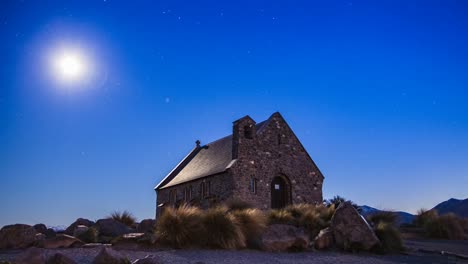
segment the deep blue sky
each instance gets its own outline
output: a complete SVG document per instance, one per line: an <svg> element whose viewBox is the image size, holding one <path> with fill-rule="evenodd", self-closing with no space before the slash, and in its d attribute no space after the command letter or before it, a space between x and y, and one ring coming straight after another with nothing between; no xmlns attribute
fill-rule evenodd
<svg viewBox="0 0 468 264"><path fill-rule="evenodd" d="M466 198L468 186L468 5L466 1L260 1L133 1L102 1L1 1L0 8L0 225L19 222L67 225L80 216L98 220L114 210L130 210L140 219L154 217L155 197L153 187L194 146L196 138L206 143L231 133L232 121L247 114L260 122L276 111L281 112L324 174L324 199L339 194L358 203L385 209L415 211L421 207L429 208L450 197ZM48 56L64 45L79 47L93 61L92 80L66 87L51 78Z"/></svg>

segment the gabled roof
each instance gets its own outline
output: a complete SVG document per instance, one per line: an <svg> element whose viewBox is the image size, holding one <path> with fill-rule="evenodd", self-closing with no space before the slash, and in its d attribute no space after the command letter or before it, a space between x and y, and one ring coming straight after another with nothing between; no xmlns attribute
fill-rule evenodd
<svg viewBox="0 0 468 264"><path fill-rule="evenodd" d="M232 159L232 135L230 135L200 147L196 147L154 188L157 189L161 189L176 185L197 179L223 172L230 168L234 164L235 160ZM257 133L260 132L270 119L256 124L256 129Z"/></svg>

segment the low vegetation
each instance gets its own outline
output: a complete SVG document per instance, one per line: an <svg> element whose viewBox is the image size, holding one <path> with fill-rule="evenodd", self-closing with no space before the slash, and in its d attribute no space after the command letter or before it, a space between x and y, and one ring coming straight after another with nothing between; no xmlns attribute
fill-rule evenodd
<svg viewBox="0 0 468 264"><path fill-rule="evenodd" d="M96 243L98 242L99 232L95 227L90 227L84 232L78 235L77 238L84 242L89 243Z"/></svg>
<svg viewBox="0 0 468 264"><path fill-rule="evenodd" d="M376 235L380 241L380 246L374 250L380 253L395 253L403 251L404 249L403 243L399 229L397 228L397 224L398 216L394 212L388 211L381 211L367 216L367 220L371 225Z"/></svg>
<svg viewBox="0 0 468 264"><path fill-rule="evenodd" d="M419 210L414 223L416 226L421 227L424 231L425 235L430 238L439 239L447 239L456 240L463 239L467 236L465 235L467 228L467 220L459 217L452 213L441 215L438 214L436 210L426 210L422 209Z"/></svg>
<svg viewBox="0 0 468 264"><path fill-rule="evenodd" d="M108 218L110 218L123 224L129 227L132 227L136 222L136 218L129 212L125 210L125 211L122 212L116 211L112 213L111 214Z"/></svg>
<svg viewBox="0 0 468 264"><path fill-rule="evenodd" d="M231 249L242 248L246 247L246 242L244 234L239 221L233 214L228 212L228 208L223 206L211 208L206 211L203 217L203 225L205 229L206 246L213 248Z"/></svg>

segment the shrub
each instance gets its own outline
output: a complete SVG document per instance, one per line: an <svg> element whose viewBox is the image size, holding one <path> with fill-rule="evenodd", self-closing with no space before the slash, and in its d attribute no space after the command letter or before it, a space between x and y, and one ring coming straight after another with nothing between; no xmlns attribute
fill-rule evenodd
<svg viewBox="0 0 468 264"><path fill-rule="evenodd" d="M226 202L226 206L230 209L228 210L238 210L251 209L255 207L250 203L239 199L238 199L233 199Z"/></svg>
<svg viewBox="0 0 468 264"><path fill-rule="evenodd" d="M86 243L97 243L98 241L99 231L94 227L90 227L90 228L76 237Z"/></svg>
<svg viewBox="0 0 468 264"><path fill-rule="evenodd" d="M239 223L244 236L246 240L247 246L250 248L258 248L260 239L262 234L266 227L267 223L267 218L265 214L261 211L257 209L247 209L243 210L238 210L232 211L232 213Z"/></svg>
<svg viewBox="0 0 468 264"><path fill-rule="evenodd" d="M379 239L381 243L380 248L381 253L395 253L400 252L404 250L403 244L399 230L390 222L382 221L375 222L377 223L374 229L375 233ZM383 219L389 220L384 217Z"/></svg>
<svg viewBox="0 0 468 264"><path fill-rule="evenodd" d="M136 218L129 212L125 210L126 211L121 212L117 211L115 211L107 218L110 218L123 224L129 227L132 227L136 222Z"/></svg>
<svg viewBox="0 0 468 264"><path fill-rule="evenodd" d="M429 210L422 209L418 210L414 223L415 225L420 227L424 227L428 222L436 220L438 218L438 214L436 210Z"/></svg>
<svg viewBox="0 0 468 264"><path fill-rule="evenodd" d="M192 207L185 205L183 205L176 209L170 207L165 209L156 224L156 234L159 238L162 244L178 248L202 246L203 242L201 240L206 233L204 229L203 220L204 222L203 212L196 207Z"/></svg>
<svg viewBox="0 0 468 264"><path fill-rule="evenodd" d="M218 206L220 207L211 208L206 211L203 220L204 225L205 229L205 233L206 245L213 248L234 249L239 248L243 248L246 246L245 239L243 231L239 222L233 214L228 212L228 208L223 206Z"/></svg>
<svg viewBox="0 0 468 264"><path fill-rule="evenodd" d="M310 211L315 209L315 206L311 204L301 203L302 204L298 204L288 205L284 210L288 211L292 216L293 217L297 219L301 218L306 212Z"/></svg>
<svg viewBox="0 0 468 264"><path fill-rule="evenodd" d="M464 239L464 230L462 224L462 220L455 215L451 213L450 214L446 214L430 220L425 223L424 228L427 235L432 238L443 239Z"/></svg>
<svg viewBox="0 0 468 264"><path fill-rule="evenodd" d="M296 224L296 220L295 219L289 211L282 209L274 209L270 211L269 210L268 219L269 224Z"/></svg>
<svg viewBox="0 0 468 264"><path fill-rule="evenodd" d="M377 226L380 223L384 223L389 224L395 226L397 225L398 216L396 213L389 211L380 211L367 216L367 221L373 224L373 226Z"/></svg>

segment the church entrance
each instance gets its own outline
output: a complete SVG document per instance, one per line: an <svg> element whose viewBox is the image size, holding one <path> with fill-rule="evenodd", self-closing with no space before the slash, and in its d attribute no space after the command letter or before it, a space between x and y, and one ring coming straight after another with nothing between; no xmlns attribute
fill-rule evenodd
<svg viewBox="0 0 468 264"><path fill-rule="evenodd" d="M277 176L272 180L271 187L271 208L273 209L277 209L282 208L290 204L290 198L291 194L290 190L290 186L289 182L287 178L283 176Z"/></svg>

